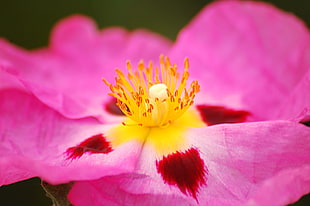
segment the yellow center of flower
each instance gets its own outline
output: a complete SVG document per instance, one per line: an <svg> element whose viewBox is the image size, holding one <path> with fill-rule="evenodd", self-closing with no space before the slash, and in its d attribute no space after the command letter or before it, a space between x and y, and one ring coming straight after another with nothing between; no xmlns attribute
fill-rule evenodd
<svg viewBox="0 0 310 206"><path fill-rule="evenodd" d="M143 61L138 62L138 70L133 70L129 61L127 61L127 75L118 69L116 69L117 76L115 86L104 79L105 84L110 87L111 93L108 93L117 99L117 105L128 118L119 126L113 129L109 132L110 140L114 146L133 139L139 140L143 143L148 142L155 146L156 150L159 154L164 155L182 148L186 145L184 137L184 133L188 127L199 127L204 125L195 109L190 111L189 107L193 104L196 93L199 92L200 87L198 81L194 81L187 87L189 62L187 57L184 62L184 69L182 74L179 73L176 65L171 65L170 60L166 57L160 56L160 66L154 68L152 62L146 67Z"/></svg>
<svg viewBox="0 0 310 206"><path fill-rule="evenodd" d="M128 74L125 76L122 71L116 69L117 74L115 86L103 79L105 84L109 86L112 92L109 94L117 99L117 104L124 114L141 126L146 127L165 127L181 116L192 104L196 93L199 92L199 85L197 81L193 81L187 90L186 85L189 75L188 69L189 65L187 57L184 62L184 70L181 76L177 71L177 66L171 64L168 58L161 56L160 59L160 68L154 68L151 62L147 68L141 60L138 65L138 70L134 71L129 61L127 63Z"/></svg>

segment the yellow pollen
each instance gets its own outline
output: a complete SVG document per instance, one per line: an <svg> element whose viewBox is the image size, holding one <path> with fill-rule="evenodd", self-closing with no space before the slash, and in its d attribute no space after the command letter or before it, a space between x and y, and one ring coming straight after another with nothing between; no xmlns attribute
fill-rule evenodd
<svg viewBox="0 0 310 206"><path fill-rule="evenodd" d="M144 127L166 127L181 116L193 103L196 93L199 92L200 87L197 81L193 81L187 89L187 82L189 75L188 69L189 67L188 57L184 61L184 70L182 74L179 73L176 65L171 65L169 58L162 55L160 57L160 67L154 67L151 61L146 68L143 61L139 61L137 70L133 70L131 63L127 60L127 68L128 72L126 75L118 69L116 69L117 76L115 85L113 85L104 79L103 80L106 85L110 88L111 92L109 94L117 99L117 105L122 111L126 115L138 125ZM128 125L125 121L122 125Z"/></svg>

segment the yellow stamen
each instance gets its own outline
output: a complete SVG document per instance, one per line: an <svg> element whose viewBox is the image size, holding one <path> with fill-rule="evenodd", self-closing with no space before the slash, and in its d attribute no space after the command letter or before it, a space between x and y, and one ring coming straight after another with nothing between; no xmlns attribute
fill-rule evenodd
<svg viewBox="0 0 310 206"><path fill-rule="evenodd" d="M113 85L104 79L103 80L106 85L110 87L111 93L108 93L117 99L117 104L124 114L139 125L145 127L165 127L180 117L192 105L196 93L199 92L200 87L197 81L193 81L187 90L186 86L189 75L188 69L189 67L189 62L187 57L184 62L184 70L181 76L179 73L176 65L171 65L169 58L161 55L160 58L160 67L153 68L153 64L151 62L146 68L143 61L139 62L137 70L133 70L129 61L127 61L127 75L118 69L116 69L117 76L115 85ZM122 124L126 125L126 122Z"/></svg>
<svg viewBox="0 0 310 206"><path fill-rule="evenodd" d="M184 70L180 74L176 65L172 65L167 57L160 56L160 62L159 67L154 68L152 62L146 67L143 61L139 62L136 71L127 60L127 75L120 70L116 69L117 76L115 86L103 79L104 83L109 87L111 91L110 95L117 99L117 105L128 118L121 124L114 127L105 132L108 139L114 148L128 141L137 141L145 146L152 145L159 158L177 151L184 151L190 147L186 137L186 133L189 128L201 127L205 125L201 119L198 112L193 108L188 108L193 104L196 93L199 92L200 87L197 81L192 82L188 86L189 71L188 73L189 63L187 57L184 62Z"/></svg>

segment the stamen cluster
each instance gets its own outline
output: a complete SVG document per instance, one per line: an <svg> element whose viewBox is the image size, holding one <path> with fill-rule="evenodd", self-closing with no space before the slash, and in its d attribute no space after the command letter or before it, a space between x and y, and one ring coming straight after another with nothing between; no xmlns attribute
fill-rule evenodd
<svg viewBox="0 0 310 206"><path fill-rule="evenodd" d="M111 92L109 94L117 99L117 106L121 109L124 114L136 122L138 125L146 127L163 127L167 126L182 115L193 103L196 93L199 92L200 88L198 81L193 81L187 90L186 85L189 75L188 69L189 67L189 62L187 57L184 61L184 70L181 76L177 70L177 65L171 65L169 58L162 55L160 57L160 67L153 67L153 62L150 62L147 68L143 61L139 61L137 70L133 70L131 63L127 60L127 68L128 72L126 76L121 70L116 69L117 76L115 79L117 84L113 85L104 79L103 78L104 83L110 88ZM158 86L158 88L162 88L166 91L161 91L151 92L158 84L166 86ZM128 125L124 121L123 125Z"/></svg>

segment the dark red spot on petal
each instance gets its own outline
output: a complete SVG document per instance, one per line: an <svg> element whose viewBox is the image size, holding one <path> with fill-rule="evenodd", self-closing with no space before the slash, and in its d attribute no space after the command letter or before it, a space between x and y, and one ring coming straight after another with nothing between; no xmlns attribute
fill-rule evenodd
<svg viewBox="0 0 310 206"><path fill-rule="evenodd" d="M192 148L184 152L176 152L163 157L163 159L159 161L156 161L157 170L161 175L165 183L172 185L176 185L184 194L190 195L197 200L197 194L201 186L206 185L207 178L206 176L208 172L205 166L203 161L200 157L199 153L196 149Z"/></svg>
<svg viewBox="0 0 310 206"><path fill-rule="evenodd" d="M224 123L236 123L245 122L250 114L248 111L242 110L237 110L231 109L221 106L200 105L199 105L196 106L204 122L208 125L212 125Z"/></svg>
<svg viewBox="0 0 310 206"><path fill-rule="evenodd" d="M103 135L104 134L98 134L93 136L92 136L82 142L76 146L68 148L66 151L66 153L68 157L67 159L74 159L79 158L85 153L108 153L112 151L112 148L110 144L105 138Z"/></svg>
<svg viewBox="0 0 310 206"><path fill-rule="evenodd" d="M301 121L300 123L305 125L306 126L310 127L310 121Z"/></svg>
<svg viewBox="0 0 310 206"><path fill-rule="evenodd" d="M117 100L114 98L112 98L105 106L106 111L107 111L112 114L115 115L120 115L118 116L124 115L124 114L117 105L116 106Z"/></svg>

